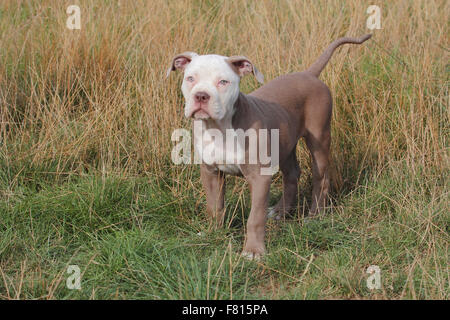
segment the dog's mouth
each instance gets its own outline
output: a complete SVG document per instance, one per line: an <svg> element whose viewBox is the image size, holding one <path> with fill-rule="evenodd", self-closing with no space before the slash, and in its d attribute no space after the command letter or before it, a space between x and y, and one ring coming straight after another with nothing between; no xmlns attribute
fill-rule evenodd
<svg viewBox="0 0 450 320"><path fill-rule="evenodd" d="M209 113L203 109L199 109L195 111L194 111L192 115L193 118L196 119L209 119L210 117Z"/></svg>
<svg viewBox="0 0 450 320"><path fill-rule="evenodd" d="M191 114L191 118L198 119L207 119L211 118L211 117L208 110L207 111L207 106L204 104L199 104L194 107L194 109Z"/></svg>

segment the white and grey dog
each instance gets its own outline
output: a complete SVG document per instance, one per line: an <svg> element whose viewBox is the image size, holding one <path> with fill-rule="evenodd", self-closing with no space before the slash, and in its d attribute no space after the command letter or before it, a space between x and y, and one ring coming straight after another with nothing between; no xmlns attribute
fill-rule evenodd
<svg viewBox="0 0 450 320"><path fill-rule="evenodd" d="M254 130L258 132L262 130L271 131L277 128L279 133L277 157L283 177L283 196L271 211L271 215L279 218L295 207L300 170L296 157L296 146L299 139L304 138L312 157L313 185L312 202L309 215L314 215L325 206L329 185L328 171L330 140L330 124L332 109L332 99L328 87L317 78L337 47L345 43L361 44L371 37L367 35L360 38L341 38L333 42L317 60L305 71L280 76L247 95L240 92L239 87L241 77L252 73L261 84L264 78L248 58L241 56L199 55L192 52L185 52L174 57L167 74L176 70L184 71L182 90L186 102L184 112L186 117L201 120L206 130L214 129L219 131L226 140L226 130L243 131ZM207 196L207 211L215 225L222 225L224 216L225 174L242 175L248 180L251 193L251 209L247 224L247 233L243 251L244 255L250 258L259 258L265 251L264 239L271 175L261 174L262 161L252 162L249 158L249 150L253 147L246 142L239 154L229 158L241 158L242 163L223 163L219 161L206 161L201 164L201 179ZM213 143L217 155L226 153L223 141L217 144L207 135L202 135L204 146ZM268 134L268 144L272 143L273 136Z"/></svg>

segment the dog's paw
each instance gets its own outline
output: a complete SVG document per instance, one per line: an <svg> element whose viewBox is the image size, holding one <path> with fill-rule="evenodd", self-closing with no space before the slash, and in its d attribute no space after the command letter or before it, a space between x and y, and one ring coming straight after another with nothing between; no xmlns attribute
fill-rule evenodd
<svg viewBox="0 0 450 320"><path fill-rule="evenodd" d="M281 215L275 208L276 207L272 207L268 208L267 218L269 219L278 220L276 221L281 220L282 216Z"/></svg>
<svg viewBox="0 0 450 320"><path fill-rule="evenodd" d="M241 254L242 257L250 261L260 261L262 259L263 253L252 252L246 251L244 250Z"/></svg>
<svg viewBox="0 0 450 320"><path fill-rule="evenodd" d="M263 243L261 244L257 243L253 242L255 243L248 243L245 245L243 250L241 256L248 260L260 261L263 256L265 253L265 247Z"/></svg>

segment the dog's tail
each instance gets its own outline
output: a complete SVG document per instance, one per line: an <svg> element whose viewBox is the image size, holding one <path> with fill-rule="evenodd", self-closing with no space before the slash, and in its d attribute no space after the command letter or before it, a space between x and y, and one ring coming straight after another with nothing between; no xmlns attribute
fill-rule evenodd
<svg viewBox="0 0 450 320"><path fill-rule="evenodd" d="M359 38L354 38L346 37L340 38L331 43L328 47L322 54L306 71L312 74L317 77L319 76L321 72L328 62L336 48L343 44L350 43L357 44L361 44L367 40L373 35L367 34Z"/></svg>

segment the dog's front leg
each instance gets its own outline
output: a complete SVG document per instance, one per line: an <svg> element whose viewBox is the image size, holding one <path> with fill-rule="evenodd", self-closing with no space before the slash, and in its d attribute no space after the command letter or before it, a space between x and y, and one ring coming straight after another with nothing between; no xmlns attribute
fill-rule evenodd
<svg viewBox="0 0 450 320"><path fill-rule="evenodd" d="M251 209L247 224L247 233L244 248L242 253L246 258L253 259L259 259L264 254L265 250L264 238L265 236L265 227L267 215L266 213L268 202L271 180L271 176L261 175L256 175L247 177L249 183L251 195Z"/></svg>
<svg viewBox="0 0 450 320"><path fill-rule="evenodd" d="M225 182L225 177L223 173L219 171L215 172L209 167L205 164L201 164L200 169L201 179L204 189L206 193L207 203L207 212L210 219L211 227L216 228L223 226L225 209L224 211Z"/></svg>

